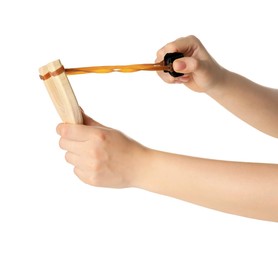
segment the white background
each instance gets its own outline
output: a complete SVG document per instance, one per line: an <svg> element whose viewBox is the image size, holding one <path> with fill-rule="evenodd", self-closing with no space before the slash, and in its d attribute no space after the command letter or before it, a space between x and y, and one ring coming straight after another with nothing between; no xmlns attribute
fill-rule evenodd
<svg viewBox="0 0 278 260"><path fill-rule="evenodd" d="M0 84L1 132L0 155L0 259L96 259L100 260L117 259L269 259L278 259L277 241L278 227L276 223L254 220L222 213L163 196L136 189L119 190L95 188L80 182L64 159L64 152L59 149L55 129L60 120L38 75L38 68L55 59L61 59L65 67L154 62L158 48L179 37L193 34L199 37L210 53L220 64L261 84L278 88L277 70L278 46L277 27L278 21L276 1L189 1L185 0L135 1L110 0L90 1L81 0L75 1L21 1L12 0L0 2ZM218 159L277 163L277 140L257 131L236 118L205 95L192 92L181 85L167 85L153 72L139 72L128 74L116 73L112 74L72 76L70 80L80 105L91 116L105 125L118 129L145 145L153 148L171 152Z"/></svg>

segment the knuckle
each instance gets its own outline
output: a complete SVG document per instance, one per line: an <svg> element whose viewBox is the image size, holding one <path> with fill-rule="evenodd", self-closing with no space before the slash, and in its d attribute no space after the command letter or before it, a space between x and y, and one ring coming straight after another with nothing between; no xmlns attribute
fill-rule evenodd
<svg viewBox="0 0 278 260"><path fill-rule="evenodd" d="M192 43L193 44L197 46L203 46L201 40L195 36L193 34L192 36L191 34L190 39Z"/></svg>
<svg viewBox="0 0 278 260"><path fill-rule="evenodd" d="M194 35L190 35L185 38L186 39L187 38L189 40L193 42L198 41L200 40Z"/></svg>
<svg viewBox="0 0 278 260"><path fill-rule="evenodd" d="M63 124L63 126L61 128L60 132L62 137L66 137L67 136L69 131L69 127L65 124Z"/></svg>
<svg viewBox="0 0 278 260"><path fill-rule="evenodd" d="M176 82L175 78L169 75L167 75L164 79L165 82L169 84L172 84Z"/></svg>
<svg viewBox="0 0 278 260"><path fill-rule="evenodd" d="M97 160L94 164L93 169L96 177L100 175L102 171L103 167L103 163L99 160Z"/></svg>
<svg viewBox="0 0 278 260"><path fill-rule="evenodd" d="M76 176L77 176L81 179L82 179L83 182L82 174L81 170L77 167L74 167L73 171Z"/></svg>
<svg viewBox="0 0 278 260"><path fill-rule="evenodd" d="M95 176L99 175L102 170L103 166L103 164L102 164L100 159L94 159L96 160L91 160L89 164L89 169L91 173Z"/></svg>
<svg viewBox="0 0 278 260"><path fill-rule="evenodd" d="M106 131L102 130L101 130L96 133L96 137L98 140L98 141L102 142L106 141L107 137L107 135Z"/></svg>
<svg viewBox="0 0 278 260"><path fill-rule="evenodd" d="M87 150L88 161L94 161L99 159L99 157L100 159L101 149L98 144L97 146L95 141L94 143L90 144L90 147L88 151Z"/></svg>
<svg viewBox="0 0 278 260"><path fill-rule="evenodd" d="M174 83L174 78L172 77L167 73L163 72L159 72L158 74L163 81L167 83Z"/></svg>
<svg viewBox="0 0 278 260"><path fill-rule="evenodd" d="M91 186L91 182L90 179L86 173L87 172L85 172L79 168L78 167L74 167L74 169L73 170L75 175L83 182L87 184L90 184Z"/></svg>
<svg viewBox="0 0 278 260"><path fill-rule="evenodd" d="M170 76L169 76L167 80L168 83L171 84L176 83L176 79L174 77Z"/></svg>
<svg viewBox="0 0 278 260"><path fill-rule="evenodd" d="M96 187L100 187L103 186L101 180L98 178L94 178L92 177L84 181L86 182L86 183Z"/></svg>
<svg viewBox="0 0 278 260"><path fill-rule="evenodd" d="M165 52L164 49L165 48L162 48L158 50L156 54L158 58L159 58L163 57Z"/></svg>
<svg viewBox="0 0 278 260"><path fill-rule="evenodd" d="M190 35L185 38L187 38L193 40L197 39L196 36L192 35Z"/></svg>
<svg viewBox="0 0 278 260"><path fill-rule="evenodd" d="M60 138L59 143L59 147L62 149L64 149L64 139L62 138Z"/></svg>
<svg viewBox="0 0 278 260"><path fill-rule="evenodd" d="M177 51L177 48L175 40L174 42L167 43L164 47L158 50L156 54L157 54L157 57L161 60L163 60L165 55L167 54L165 53L173 52Z"/></svg>
<svg viewBox="0 0 278 260"><path fill-rule="evenodd" d="M91 152L87 161L87 166L90 172L91 172L96 175L103 173L109 164L109 156L104 150L100 149L96 149L92 151Z"/></svg>
<svg viewBox="0 0 278 260"><path fill-rule="evenodd" d="M89 162L90 160L94 160L97 156L96 148L92 147L91 148L88 152L88 154L87 152L88 157Z"/></svg>
<svg viewBox="0 0 278 260"><path fill-rule="evenodd" d="M65 153L65 158L66 162L70 163L71 161L71 154L68 152Z"/></svg>
<svg viewBox="0 0 278 260"><path fill-rule="evenodd" d="M95 186L101 186L101 178L100 174L94 173L95 174L90 174L90 177L89 175L86 181L92 185Z"/></svg>
<svg viewBox="0 0 278 260"><path fill-rule="evenodd" d="M83 182L89 185L96 186L94 187L98 187L102 186L102 181L100 175L96 173L91 171L92 170L86 171L82 170L77 167L74 167L74 170L73 170L76 176Z"/></svg>
<svg viewBox="0 0 278 260"><path fill-rule="evenodd" d="M177 42L171 42L166 45L167 51L168 52L173 52L177 50L176 43Z"/></svg>
<svg viewBox="0 0 278 260"><path fill-rule="evenodd" d="M94 142L105 141L106 139L106 137L107 135L103 129L96 129L90 133L90 140L92 140Z"/></svg>

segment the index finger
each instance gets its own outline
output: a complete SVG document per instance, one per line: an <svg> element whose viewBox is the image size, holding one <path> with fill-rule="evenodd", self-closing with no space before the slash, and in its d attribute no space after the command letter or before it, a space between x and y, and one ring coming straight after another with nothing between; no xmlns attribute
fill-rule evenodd
<svg viewBox="0 0 278 260"><path fill-rule="evenodd" d="M158 62L164 59L164 57L167 53L176 52L180 52L184 54L184 56L185 56L189 57L193 55L194 51L199 47L201 46L201 41L200 43L199 39L194 36L190 35L192 36L183 37L179 38L174 41L167 44L163 47L157 52L157 56L156 61Z"/></svg>
<svg viewBox="0 0 278 260"><path fill-rule="evenodd" d="M70 124L62 123L58 125L56 129L57 133L62 137L69 140L76 141L86 141L90 139L92 128L91 126L82 125L78 124Z"/></svg>

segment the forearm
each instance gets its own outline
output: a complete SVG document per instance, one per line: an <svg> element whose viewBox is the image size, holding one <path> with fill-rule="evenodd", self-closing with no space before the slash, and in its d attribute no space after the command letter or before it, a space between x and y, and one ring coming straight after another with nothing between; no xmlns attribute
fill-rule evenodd
<svg viewBox="0 0 278 260"><path fill-rule="evenodd" d="M267 88L257 84L239 75L226 70L223 84L210 89L207 93L210 96L227 109L241 119L259 130L275 137L278 137L278 89Z"/></svg>
<svg viewBox="0 0 278 260"><path fill-rule="evenodd" d="M173 154L150 150L148 152L147 161L144 167L144 171L141 171L141 176L137 178L134 186L157 193L173 197L206 207L229 213L255 218L274 221L278 221L278 165L272 164L246 163L211 160Z"/></svg>

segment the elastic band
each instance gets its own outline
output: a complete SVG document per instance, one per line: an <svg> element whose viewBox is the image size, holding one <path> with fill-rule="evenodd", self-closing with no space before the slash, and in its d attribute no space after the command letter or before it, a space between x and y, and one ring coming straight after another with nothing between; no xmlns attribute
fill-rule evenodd
<svg viewBox="0 0 278 260"><path fill-rule="evenodd" d="M142 70L153 71L158 71L162 70L165 72L171 73L169 74L174 77L178 77L183 75L182 73L178 73L173 70L173 63L176 59L184 57L183 53L173 52L175 53L168 53L164 56L164 60L158 63L152 64L140 64L126 65L104 66L83 67L79 68L68 68L66 69L62 66L53 72L49 72L44 75L40 75L41 80L46 80L52 77L57 76L64 72L68 75L72 75L90 73L99 73L122 72L134 72Z"/></svg>
<svg viewBox="0 0 278 260"><path fill-rule="evenodd" d="M49 72L44 75L39 75L40 77L40 79L45 80L49 79L51 77L57 76L61 74L65 71L65 69L62 65L61 67L54 71L53 72Z"/></svg>
<svg viewBox="0 0 278 260"><path fill-rule="evenodd" d="M51 74L49 72L44 75L39 75L40 79L42 80L46 80L50 78L51 76Z"/></svg>

